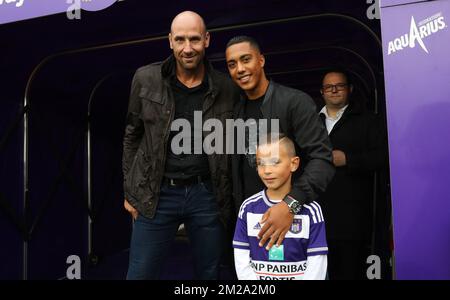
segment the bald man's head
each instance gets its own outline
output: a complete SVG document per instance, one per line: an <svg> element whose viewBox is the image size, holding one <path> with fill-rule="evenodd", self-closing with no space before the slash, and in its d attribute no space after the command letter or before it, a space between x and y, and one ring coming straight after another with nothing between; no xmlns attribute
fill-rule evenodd
<svg viewBox="0 0 450 300"><path fill-rule="evenodd" d="M171 27L171 31L169 32L173 33L174 29L174 28L178 28L180 26L184 27L189 24L190 25L194 24L199 27L200 31L201 30L202 34L206 34L206 27L205 23L203 19L200 15L195 12L191 11L185 11L180 13L172 20Z"/></svg>
<svg viewBox="0 0 450 300"><path fill-rule="evenodd" d="M185 71L194 72L201 70L202 65L205 54L205 50L209 45L210 38L205 25L203 18L195 12L190 11L186 11L177 15L173 20L171 26L171 31L169 34L170 47L173 51L174 56L177 62L177 68Z"/></svg>

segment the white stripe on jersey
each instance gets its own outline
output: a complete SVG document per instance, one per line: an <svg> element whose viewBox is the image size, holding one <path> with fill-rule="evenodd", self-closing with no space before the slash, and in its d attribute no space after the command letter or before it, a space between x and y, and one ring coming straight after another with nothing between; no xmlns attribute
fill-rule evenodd
<svg viewBox="0 0 450 300"><path fill-rule="evenodd" d="M307 253L312 253L317 252L328 251L328 247L320 247L316 248L311 248L307 249Z"/></svg>
<svg viewBox="0 0 450 300"><path fill-rule="evenodd" d="M238 217L241 219L243 219L243 213L245 208L248 204L259 200L259 199L262 195L261 196L261 192L258 193L246 199L242 204L239 211Z"/></svg>
<svg viewBox="0 0 450 300"><path fill-rule="evenodd" d="M307 208L310 212L312 216L313 220L313 222L314 224L318 222L317 221L315 210L308 205L304 204L303 206Z"/></svg>
<svg viewBox="0 0 450 300"><path fill-rule="evenodd" d="M234 241L233 239L233 245L240 246L251 246L249 245L251 244L242 242Z"/></svg>
<svg viewBox="0 0 450 300"><path fill-rule="evenodd" d="M322 222L321 216L317 206L313 204L315 203L311 202L309 205L313 208L316 213L317 218L318 222Z"/></svg>
<svg viewBox="0 0 450 300"><path fill-rule="evenodd" d="M319 208L317 204L318 203L312 202L311 205L316 211L318 218L319 222L323 222L323 216L322 216Z"/></svg>
<svg viewBox="0 0 450 300"><path fill-rule="evenodd" d="M318 202L314 201L313 203L318 207L320 215L321 215L321 218L323 222L325 221L324 218L322 210L320 204Z"/></svg>

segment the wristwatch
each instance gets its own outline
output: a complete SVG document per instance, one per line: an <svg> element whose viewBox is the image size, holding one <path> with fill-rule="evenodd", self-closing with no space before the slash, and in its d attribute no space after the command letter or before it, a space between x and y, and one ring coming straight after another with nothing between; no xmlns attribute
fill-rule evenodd
<svg viewBox="0 0 450 300"><path fill-rule="evenodd" d="M288 205L290 213L295 214L299 213L299 210L300 212L302 205L298 202L300 201L295 200L295 199L288 195L286 195L283 199L284 202Z"/></svg>

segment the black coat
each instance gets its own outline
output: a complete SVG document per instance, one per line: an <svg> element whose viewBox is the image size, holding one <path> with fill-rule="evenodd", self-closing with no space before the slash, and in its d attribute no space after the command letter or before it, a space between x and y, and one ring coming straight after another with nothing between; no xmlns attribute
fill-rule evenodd
<svg viewBox="0 0 450 300"><path fill-rule="evenodd" d="M134 77L132 84L123 145L123 159L124 191L126 199L142 214L148 218L153 218L158 204L161 183L163 178L171 123L174 117L175 103L170 88L169 80L175 73L175 60L172 54L166 61L145 66L138 69ZM231 119L235 100L239 99L239 90L226 75L214 70L210 64L205 60L209 86L203 106L203 120L214 118L225 124L226 119ZM208 161L215 193L223 222L227 223L231 218L233 213L231 171L231 164L228 154L213 154L208 156Z"/></svg>
<svg viewBox="0 0 450 300"><path fill-rule="evenodd" d="M334 168L332 163L331 146L326 130L316 112L316 106L311 97L304 92L281 85L270 80L269 86L261 106L261 111L264 118L268 120L273 119L279 119L280 131L292 139L296 146L297 153L301 157L302 167L294 174L293 181L293 185L290 195L301 203L308 203L312 201L317 200L318 194L323 193L334 174ZM243 192L242 163L239 155L234 155L232 161L233 183L233 193L237 211L244 200ZM245 98L241 98L241 101L236 104L234 108L234 118L244 118L244 112Z"/></svg>
<svg viewBox="0 0 450 300"><path fill-rule="evenodd" d="M346 166L336 168L336 173L324 194L319 199L324 215L328 239L351 240L369 240L371 233L374 184L374 172L385 168L387 164L386 137L384 127L377 116L364 110L357 103L350 103L341 118L335 125L329 135L334 150L342 150L346 155ZM325 116L321 113L321 118L325 123Z"/></svg>

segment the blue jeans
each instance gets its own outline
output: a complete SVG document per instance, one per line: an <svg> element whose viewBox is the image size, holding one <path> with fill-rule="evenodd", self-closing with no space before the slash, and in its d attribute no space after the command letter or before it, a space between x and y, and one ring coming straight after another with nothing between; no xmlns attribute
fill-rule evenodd
<svg viewBox="0 0 450 300"><path fill-rule="evenodd" d="M219 212L217 202L212 190L210 182L203 183L182 187L174 187L163 184L161 187L160 198L154 219L148 219L140 214L134 223L131 240L129 266L127 280L140 279L159 279L162 266L180 224L184 222L192 249L194 261L194 271L197 279L218 279L219 267L224 241L224 228L219 219Z"/></svg>

